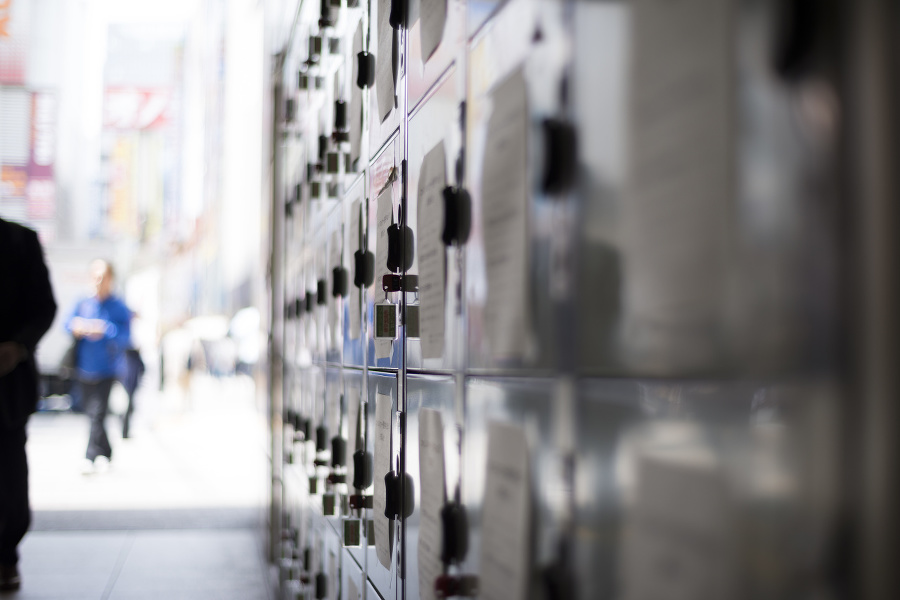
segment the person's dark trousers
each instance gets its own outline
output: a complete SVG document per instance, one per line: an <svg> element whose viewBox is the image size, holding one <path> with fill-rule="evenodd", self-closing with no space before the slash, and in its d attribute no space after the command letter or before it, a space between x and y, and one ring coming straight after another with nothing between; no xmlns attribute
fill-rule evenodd
<svg viewBox="0 0 900 600"><path fill-rule="evenodd" d="M110 378L97 381L81 381L85 410L90 419L91 426L88 446L85 457L92 461L100 455L110 459L112 452L105 426L105 422L108 412L110 392L114 379Z"/></svg>
<svg viewBox="0 0 900 600"><path fill-rule="evenodd" d="M122 438L129 438L130 425L131 418L134 408L134 392L128 394L128 403L126 411L122 419Z"/></svg>
<svg viewBox="0 0 900 600"><path fill-rule="evenodd" d="M15 566L18 561L17 546L24 536L30 524L31 516L28 498L28 471L25 448L26 442L26 431L24 426L13 430L0 429L0 566Z"/></svg>

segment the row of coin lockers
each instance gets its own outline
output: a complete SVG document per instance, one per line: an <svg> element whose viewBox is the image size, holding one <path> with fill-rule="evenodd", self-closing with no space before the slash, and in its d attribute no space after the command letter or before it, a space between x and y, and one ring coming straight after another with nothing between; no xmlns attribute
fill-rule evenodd
<svg viewBox="0 0 900 600"><path fill-rule="evenodd" d="M830 196L834 144L828 112L833 90L813 65L822 63L793 41L774 0L507 1L423 0L324 0L300 3L284 48L280 108L284 217L284 382L281 444L282 592L286 598L740 598L789 598L831 592L838 481L835 199Z"/></svg>

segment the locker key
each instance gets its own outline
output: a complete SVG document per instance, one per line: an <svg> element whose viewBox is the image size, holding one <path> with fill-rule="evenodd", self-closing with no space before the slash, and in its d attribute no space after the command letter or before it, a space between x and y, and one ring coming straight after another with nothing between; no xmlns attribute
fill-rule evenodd
<svg viewBox="0 0 900 600"><path fill-rule="evenodd" d="M318 305L327 305L327 283L325 279L321 279L317 281L317 289L316 296Z"/></svg>
<svg viewBox="0 0 900 600"><path fill-rule="evenodd" d="M412 267L414 256L414 235L412 229L403 222L402 206L399 210L399 223L392 222L387 231L388 241L388 249L387 266L390 271L394 272L405 271Z"/></svg>
<svg viewBox="0 0 900 600"><path fill-rule="evenodd" d="M285 105L285 121L290 122L294 121L294 110L295 106L293 98L287 98Z"/></svg>
<svg viewBox="0 0 900 600"><path fill-rule="evenodd" d="M385 484L385 508L384 515L389 519L405 519L412 515L414 508L414 486L412 478L408 473L399 474L397 470L393 470L384 476Z"/></svg>
<svg viewBox="0 0 900 600"><path fill-rule="evenodd" d="M468 523L466 510L457 500L448 503L441 509L442 541L441 560L446 565L463 563L468 550Z"/></svg>
<svg viewBox="0 0 900 600"><path fill-rule="evenodd" d="M544 143L544 168L542 188L546 194L561 194L567 192L575 182L578 169L577 142L577 134L574 127L568 122L557 119L545 119L543 123Z"/></svg>
<svg viewBox="0 0 900 600"><path fill-rule="evenodd" d="M359 249L354 254L354 286L361 288L365 288L371 286L374 281L374 256L372 251Z"/></svg>
<svg viewBox="0 0 900 600"><path fill-rule="evenodd" d="M346 453L347 443L345 439L340 436L336 436L331 439L332 458L331 461L333 467L343 467L346 463Z"/></svg>
<svg viewBox="0 0 900 600"><path fill-rule="evenodd" d="M335 500L336 500L334 492L328 492L323 495L323 514L326 516L335 516L335 511L336 505Z"/></svg>
<svg viewBox="0 0 900 600"><path fill-rule="evenodd" d="M348 272L343 266L338 266L333 269L332 275L333 273L332 297L343 297L347 295L348 281Z"/></svg>
<svg viewBox="0 0 900 600"><path fill-rule="evenodd" d="M396 274L385 274L382 279L382 289L386 292L397 292L401 291L408 292L418 292L418 276L414 274L408 274L404 275Z"/></svg>
<svg viewBox="0 0 900 600"><path fill-rule="evenodd" d="M315 582L315 598L319 600L323 599L327 597L327 585L328 581L327 577L325 573L320 572L316 575Z"/></svg>
<svg viewBox="0 0 900 600"><path fill-rule="evenodd" d="M443 190L444 208L444 226L442 234L442 240L447 247L455 243L459 246L464 245L468 240L471 228L471 197L466 189L454 186L448 186Z"/></svg>
<svg viewBox="0 0 900 600"><path fill-rule="evenodd" d="M362 51L357 54L357 86L362 89L368 88L374 86L375 76L375 56L368 52Z"/></svg>
<svg viewBox="0 0 900 600"><path fill-rule="evenodd" d="M373 499L371 495L355 494L349 496L348 502L349 506L352 510L361 510L365 508L369 509L373 508Z"/></svg>

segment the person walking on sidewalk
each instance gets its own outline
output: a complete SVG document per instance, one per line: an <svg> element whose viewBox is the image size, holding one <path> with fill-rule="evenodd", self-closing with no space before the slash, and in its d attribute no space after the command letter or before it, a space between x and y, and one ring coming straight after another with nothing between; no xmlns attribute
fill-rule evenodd
<svg viewBox="0 0 900 600"><path fill-rule="evenodd" d="M113 294L114 272L111 264L104 260L96 260L91 263L90 269L95 289L94 295L79 301L66 322L65 327L77 340L76 378L80 386L85 410L90 419L90 433L84 470L85 474L106 469L112 456L112 450L105 427L105 421L108 413L110 392L125 348L130 347L130 328L131 312L121 299Z"/></svg>
<svg viewBox="0 0 900 600"><path fill-rule="evenodd" d="M0 219L0 593L20 589L21 581L17 568L18 560L17 547L29 527L31 518L28 495L28 471L26 455L26 422L36 408L38 397L38 374L35 361L35 350L38 342L50 327L56 313L56 305L39 241L35 232L22 226Z"/></svg>

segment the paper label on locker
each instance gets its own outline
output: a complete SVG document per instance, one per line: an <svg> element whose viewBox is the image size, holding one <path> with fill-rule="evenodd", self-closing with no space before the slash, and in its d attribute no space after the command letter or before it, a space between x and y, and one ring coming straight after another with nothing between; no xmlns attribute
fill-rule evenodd
<svg viewBox="0 0 900 600"><path fill-rule="evenodd" d="M349 337L354 340L359 339L361 332L361 293L360 288L355 285L351 276L348 281L349 293L349 305L348 309L349 317ZM352 202L350 214L350 232L349 237L350 247L354 253L358 250L366 251L366 248L361 245L361 235L362 221L364 217L361 200Z"/></svg>
<svg viewBox="0 0 900 600"><path fill-rule="evenodd" d="M670 451L658 456L646 455L640 458L637 465L637 483L634 503L627 512L626 525L623 529L621 571L623 600L650 598L663 600L735 598L739 596L737 569L737 536L733 504L724 475L711 456L673 456Z"/></svg>
<svg viewBox="0 0 900 600"><path fill-rule="evenodd" d="M733 195L734 117L733 0L637 0L630 5L630 40L628 146L629 175L622 209L625 268L625 337L632 362L666 370L703 368L719 358L717 342L721 327L728 239L727 222L730 202Z"/></svg>
<svg viewBox="0 0 900 600"><path fill-rule="evenodd" d="M486 333L494 358L521 358L527 354L530 342L528 288L528 213L529 205L527 161L528 119L527 84L521 67L497 85L492 95L492 109L488 123L482 181L482 221L488 290L484 318Z"/></svg>
<svg viewBox="0 0 900 600"><path fill-rule="evenodd" d="M526 600L529 588L531 533L530 529L531 507L529 456L526 433L522 428L512 424L493 422L489 424L487 462L481 533L482 540L480 574L480 598L487 600Z"/></svg>
<svg viewBox="0 0 900 600"><path fill-rule="evenodd" d="M376 227L375 280L376 296L381 292L381 284L383 275L390 273L387 266L388 248L388 229L392 223L393 213L392 184L386 186L383 192L378 196L376 212ZM389 358L392 353L392 341L396 334L388 338L375 336L375 351L377 359ZM381 317L385 319L386 311ZM376 321L379 316L376 310ZM376 323L376 335L378 325Z"/></svg>
<svg viewBox="0 0 900 600"><path fill-rule="evenodd" d="M386 495L384 476L391 471L392 400L389 395L376 393L375 422L373 429L374 441L374 482L373 513L376 553L379 561L383 567L390 570L391 564L393 533L393 521L385 517Z"/></svg>
<svg viewBox="0 0 900 600"><path fill-rule="evenodd" d="M364 437L360 420L360 397L361 391L358 385L354 383L346 384L347 428L347 473L346 480L348 485L351 489L351 493L357 492L351 488L354 480L354 465L353 456L357 449L357 441L363 439Z"/></svg>
<svg viewBox="0 0 900 600"><path fill-rule="evenodd" d="M443 353L444 342L445 272L445 250L442 239L443 219L443 190L446 185L446 160L443 140L429 151L424 158L419 177L417 219L419 252L419 283L421 348L423 358L440 358Z"/></svg>
<svg viewBox="0 0 900 600"><path fill-rule="evenodd" d="M423 62L427 61L435 51L440 44L442 39L446 21L447 11L447 0L422 0L422 5L420 13L421 17L421 22L420 26L422 54Z"/></svg>
<svg viewBox="0 0 900 600"><path fill-rule="evenodd" d="M419 595L422 600L436 600L434 584L438 576L442 574L441 552L442 530L440 513L445 500L444 449L442 414L437 410L424 408L419 411L418 426L419 446L420 486L421 499L418 547Z"/></svg>
<svg viewBox="0 0 900 600"><path fill-rule="evenodd" d="M378 19L377 23L378 43L376 61L376 80L375 85L376 89L379 117L382 122L389 116L394 107L395 94L392 65L393 39L393 30L389 22L389 18L391 7L391 0L378 0Z"/></svg>
<svg viewBox="0 0 900 600"><path fill-rule="evenodd" d="M358 74L357 56L363 49L363 33L362 22L361 20L354 33L351 59L352 67L352 78L350 88L350 96L348 120L350 139L350 150L351 162L355 162L361 157L361 141L363 128L362 113L362 90L356 85ZM350 238L353 245L355 238Z"/></svg>

